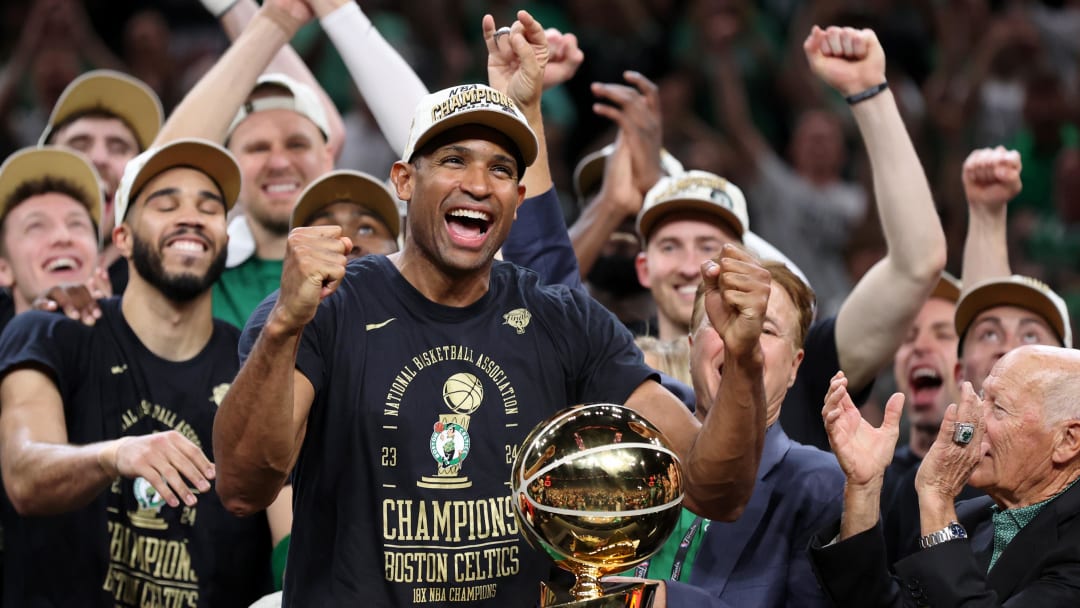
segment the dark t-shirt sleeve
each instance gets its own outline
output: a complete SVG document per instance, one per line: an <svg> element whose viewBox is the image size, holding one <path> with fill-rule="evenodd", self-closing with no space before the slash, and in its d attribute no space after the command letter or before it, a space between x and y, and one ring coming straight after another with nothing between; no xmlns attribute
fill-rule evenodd
<svg viewBox="0 0 1080 608"><path fill-rule="evenodd" d="M503 259L533 270L540 276L542 283L550 285L561 284L573 288L581 287L580 273L575 253L570 240L557 193L554 187L539 195L526 199L517 211L517 219L513 222L510 233L502 248Z"/></svg>
<svg viewBox="0 0 1080 608"><path fill-rule="evenodd" d="M561 336L562 342L560 349L567 366L568 377L576 379L576 386L570 387L569 393L576 403L603 402L623 404L636 388L648 379L659 381L659 375L645 364L641 352L633 342L633 336L617 318L582 290L567 290L569 295L568 305L576 309L570 318L575 319L570 327L572 333Z"/></svg>
<svg viewBox="0 0 1080 608"><path fill-rule="evenodd" d="M0 380L12 371L29 365L48 370L62 395L69 394L68 383L78 375L65 373L70 367L72 354L78 357L78 349L60 347L78 341L79 324L58 313L29 311L15 316L0 335Z"/></svg>

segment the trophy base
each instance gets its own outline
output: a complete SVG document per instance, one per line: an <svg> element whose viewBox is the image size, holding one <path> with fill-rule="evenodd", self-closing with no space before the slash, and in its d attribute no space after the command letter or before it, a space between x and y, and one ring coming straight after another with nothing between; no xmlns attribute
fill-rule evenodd
<svg viewBox="0 0 1080 608"><path fill-rule="evenodd" d="M655 582L634 582L632 583L617 583L605 585L604 594L598 598L582 600L574 600L568 591L556 588L547 583L541 583L541 608L647 608L652 605L652 601L659 583Z"/></svg>

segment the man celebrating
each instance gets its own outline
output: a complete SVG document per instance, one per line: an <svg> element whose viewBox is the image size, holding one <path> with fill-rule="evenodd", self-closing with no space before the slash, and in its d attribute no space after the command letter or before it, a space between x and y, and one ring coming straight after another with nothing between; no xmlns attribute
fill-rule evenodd
<svg viewBox="0 0 1080 608"><path fill-rule="evenodd" d="M237 330L211 318L210 287L223 270L227 240L225 215L239 193L240 173L234 159L220 147L200 140L178 140L150 150L130 162L117 191L114 242L130 263L130 283L122 297L101 301L101 319L91 328L61 315L32 311L16 316L0 338L0 466L9 503L3 522L8 559L4 565L4 605L125 606L176 604L205 607L246 605L269 590L269 535L264 515L242 520L226 512L212 486L216 471L207 456L212 449L211 425L219 402L236 373Z"/></svg>
<svg viewBox="0 0 1080 608"><path fill-rule="evenodd" d="M0 169L0 284L11 290L15 315L30 310L34 300L59 284L83 284L92 279L98 262L97 233L102 211L102 198L98 175L82 156L64 149L51 147L24 149L10 156Z"/></svg>
<svg viewBox="0 0 1080 608"><path fill-rule="evenodd" d="M823 412L834 451L847 477L842 522L816 536L810 549L820 582L838 606L993 605L1068 606L1080 603L1080 492L1075 483L1080 476L1080 399L1075 380L1080 372L1080 354L1071 349L1043 345L1019 347L998 360L983 385L983 399L965 382L959 405L950 405L936 440L924 460L916 479L922 535L919 551L895 563L896 578L890 577L878 521L881 480L896 440L902 399L898 393L889 403L883 425L877 430L863 420L847 396L842 375L837 375ZM965 483L985 491L989 496L954 504L954 498Z"/></svg>
<svg viewBox="0 0 1080 608"><path fill-rule="evenodd" d="M345 264L351 244L338 227L297 228L290 235L280 294L259 307L242 339L243 366L215 419L219 490L232 511L246 513L266 506L292 471L296 514L285 583L285 604L398 604L463 601L478 605L504 605L532 595L551 569L546 557L527 548L517 532L506 486L511 463L525 435L539 422L569 404L591 401L623 402L658 424L683 458L689 505L712 519L736 518L752 489L765 427L760 337L770 275L745 254L729 247L720 262L706 265L707 299L726 349L723 382L703 426L655 381L622 325L580 290L540 285L534 273L493 259L526 195L521 172L538 157L533 176L547 176L539 101L547 48L542 27L523 10L512 27L497 32L491 16L483 18L492 86L464 85L428 95L417 108L409 143L391 175L398 197L409 202L408 227L402 251L389 257L371 256ZM438 435L452 425L461 447L451 464L444 463Z"/></svg>
<svg viewBox="0 0 1080 608"><path fill-rule="evenodd" d="M112 244L111 232L114 216L114 197L127 163L153 143L162 125L163 111L157 95L143 82L125 74L109 70L95 70L79 76L66 87L53 109L39 143L64 147L82 153L91 162L100 176L105 195L100 224L104 246L101 265L108 269L110 281L115 294L123 291L127 281L127 263Z"/></svg>

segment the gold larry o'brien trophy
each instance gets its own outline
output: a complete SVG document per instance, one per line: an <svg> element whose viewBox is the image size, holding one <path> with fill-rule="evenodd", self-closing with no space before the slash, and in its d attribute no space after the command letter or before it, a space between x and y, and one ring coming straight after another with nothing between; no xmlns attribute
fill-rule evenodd
<svg viewBox="0 0 1080 608"><path fill-rule="evenodd" d="M579 405L559 412L533 429L522 445L512 467L513 504L522 534L533 547L548 554L559 566L575 574L576 583L568 592L542 582L541 607L608 608L651 605L656 583L621 585L605 592L598 578L623 571L649 558L661 548L679 520L683 491L679 459L656 427L630 409L614 404Z"/></svg>

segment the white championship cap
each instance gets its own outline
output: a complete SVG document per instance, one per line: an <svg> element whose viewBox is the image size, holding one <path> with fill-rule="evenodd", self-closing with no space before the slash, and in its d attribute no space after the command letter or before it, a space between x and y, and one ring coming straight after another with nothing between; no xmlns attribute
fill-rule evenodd
<svg viewBox="0 0 1080 608"><path fill-rule="evenodd" d="M469 84L449 88L424 96L418 104L412 123L408 142L402 157L408 163L415 153L434 137L452 128L470 124L487 126L506 135L517 147L526 167L534 162L538 153L538 140L525 118L514 102L508 95L488 86L480 84Z"/></svg>
<svg viewBox="0 0 1080 608"><path fill-rule="evenodd" d="M645 242L660 219L664 216L677 211L696 211L714 215L733 229L734 233L741 239L749 224L746 200L741 190L726 179L705 171L691 170L684 173L661 178L646 195L642 209L637 216L637 231Z"/></svg>
<svg viewBox="0 0 1080 608"><path fill-rule="evenodd" d="M322 133L325 139L329 137L329 122L324 108L316 92L308 85L301 83L282 73L271 73L260 76L249 98L240 108L229 127L225 139L226 143L238 125L250 115L256 112L278 109L293 111L311 120ZM261 88L278 87L288 91L288 95L276 95L254 96Z"/></svg>

